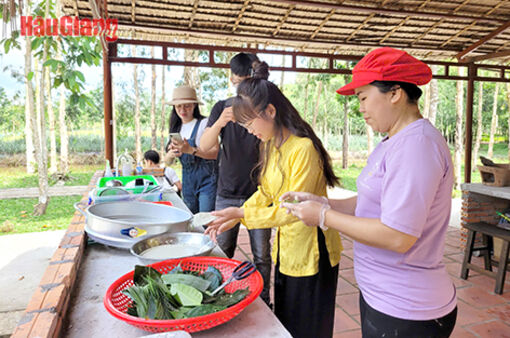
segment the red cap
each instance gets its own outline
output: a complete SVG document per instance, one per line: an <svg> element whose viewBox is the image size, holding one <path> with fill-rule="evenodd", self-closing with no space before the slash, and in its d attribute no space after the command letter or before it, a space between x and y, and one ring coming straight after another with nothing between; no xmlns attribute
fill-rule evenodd
<svg viewBox="0 0 510 338"><path fill-rule="evenodd" d="M352 81L335 92L342 95L354 95L354 89L369 84L374 81L396 81L410 83L417 85L423 85L428 83L432 78L432 72L428 65L410 55L404 51L387 47L382 47L374 50L363 57L352 70Z"/></svg>

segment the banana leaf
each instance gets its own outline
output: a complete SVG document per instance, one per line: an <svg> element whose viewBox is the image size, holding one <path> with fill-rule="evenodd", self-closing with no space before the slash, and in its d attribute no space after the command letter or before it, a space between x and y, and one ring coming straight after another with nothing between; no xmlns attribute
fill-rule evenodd
<svg viewBox="0 0 510 338"><path fill-rule="evenodd" d="M198 277L190 274L180 273L176 273L174 274L166 274L161 277L163 281L167 284L172 284L176 283L185 284L193 287L202 292L206 291L211 283L211 282L201 277Z"/></svg>
<svg viewBox="0 0 510 338"><path fill-rule="evenodd" d="M211 282L207 290L212 291L219 287L223 281L223 279L221 273L218 269L213 266L209 266L205 272L200 276L210 282Z"/></svg>
<svg viewBox="0 0 510 338"><path fill-rule="evenodd" d="M203 304L210 304L218 306L227 308L238 303L246 297L250 292L248 288L244 289L240 289L231 294L225 293L218 294L212 297L208 297L204 299Z"/></svg>
<svg viewBox="0 0 510 338"><path fill-rule="evenodd" d="M220 311L225 309L226 307L219 306L212 304L205 304L207 305L203 305L195 307L186 313L187 318L188 317L196 317L201 316Z"/></svg>
<svg viewBox="0 0 510 338"><path fill-rule="evenodd" d="M201 305L203 297L202 293L198 290L191 286L185 284L175 283L171 285L171 294L179 301L182 306L197 306Z"/></svg>

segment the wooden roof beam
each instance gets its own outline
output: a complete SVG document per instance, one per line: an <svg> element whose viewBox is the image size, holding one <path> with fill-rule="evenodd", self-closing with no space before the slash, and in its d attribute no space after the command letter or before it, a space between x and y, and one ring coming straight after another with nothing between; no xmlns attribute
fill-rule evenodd
<svg viewBox="0 0 510 338"><path fill-rule="evenodd" d="M407 22L411 17L409 16L407 16L394 28L383 37L380 41L381 44L388 38L399 28ZM423 2L422 3L418 8L419 9L421 9L425 7L430 1L431 0L427 0ZM385 4L384 2L383 5Z"/></svg>
<svg viewBox="0 0 510 338"><path fill-rule="evenodd" d="M355 35L358 32L367 24L369 20L370 20L376 15L375 13L371 13L356 29L352 32L346 40L346 41L350 41Z"/></svg>
<svg viewBox="0 0 510 338"><path fill-rule="evenodd" d="M510 49L498 52L491 53L474 57L467 57L462 59L463 62L475 62L492 59L496 58L500 58L508 56L510 56Z"/></svg>
<svg viewBox="0 0 510 338"><path fill-rule="evenodd" d="M379 44L385 43L383 42L388 38L397 30L409 20L412 17L408 16L403 20L396 26L383 37L379 42Z"/></svg>
<svg viewBox="0 0 510 338"><path fill-rule="evenodd" d="M480 46L486 42L490 40L500 34L506 30L510 27L510 21L507 22L483 38L479 40L461 52L457 54L456 58L460 61L464 57L475 50Z"/></svg>
<svg viewBox="0 0 510 338"><path fill-rule="evenodd" d="M308 7L333 8L339 10L368 13L385 14L404 16L413 16L450 19L465 20L475 20L487 22L499 22L504 23L508 20L493 18L488 18L484 16L471 16L448 13L437 13L418 11L413 11L397 9L392 9L377 7L368 7L349 5L309 1L303 0L272 0L273 3L281 3L298 5Z"/></svg>
<svg viewBox="0 0 510 338"><path fill-rule="evenodd" d="M443 47L451 41L459 36L464 32L471 28L475 25L477 24L478 20L474 20L471 24L467 26L456 34L439 46L442 47ZM485 13L485 15L489 15L502 5L502 2L499 2L498 4L491 9ZM457 7L455 11L456 11L466 3L470 0L465 0L464 3ZM507 21L504 23L508 23Z"/></svg>
<svg viewBox="0 0 510 338"><path fill-rule="evenodd" d="M347 37L346 41L350 41L361 29L365 27L368 22L377 14L375 13L371 13L357 28ZM391 0L385 0L381 3L381 7L382 6L386 5L387 2Z"/></svg>
<svg viewBox="0 0 510 338"><path fill-rule="evenodd" d="M314 39L318 33L322 28L329 20L334 14L336 10L334 9L332 9L323 20L319 25L314 31L310 37L310 39Z"/></svg>
<svg viewBox="0 0 510 338"><path fill-rule="evenodd" d="M506 50L509 46L510 48L510 41L502 45L495 50L495 52L498 52L502 50Z"/></svg>
<svg viewBox="0 0 510 338"><path fill-rule="evenodd" d="M135 0L132 0L131 3L131 22L134 23L135 23Z"/></svg>
<svg viewBox="0 0 510 338"><path fill-rule="evenodd" d="M191 28L193 24L193 20L194 21L198 6L199 0L195 0L193 7L193 9L190 18L189 25L188 23L188 28Z"/></svg>
<svg viewBox="0 0 510 338"><path fill-rule="evenodd" d="M368 48L381 47L377 42L368 42L364 43L356 42L350 42L342 40L311 40L307 38L291 38L287 37L258 35L251 33L236 33L234 37L249 39L257 41L265 40L277 43L284 41L288 42L308 44L308 43L329 45L334 44L341 46L351 46L363 48ZM126 25L119 22L119 29L129 29L133 28L150 29L155 29L164 32L175 32L183 34L190 33L205 36L232 36L231 32L216 31L203 29L191 28L192 29L172 27L170 28L160 26L143 24L134 24ZM432 46L421 46L411 47L415 50L429 51L458 52L458 49L448 48L438 49L436 45ZM389 47L400 48L405 48L405 46L393 44L388 44Z"/></svg>
<svg viewBox="0 0 510 338"><path fill-rule="evenodd" d="M284 16L280 21L275 30L272 34L273 37L277 35L279 32L281 28L289 16L292 11L295 7L294 5L291 5L286 12Z"/></svg>
<svg viewBox="0 0 510 338"><path fill-rule="evenodd" d="M236 31L249 4L250 0L245 0L243 6L240 11L232 29L232 33L234 33Z"/></svg>
<svg viewBox="0 0 510 338"><path fill-rule="evenodd" d="M75 14L76 17L79 17L78 2L78 0L75 0L73 3L73 7Z"/></svg>

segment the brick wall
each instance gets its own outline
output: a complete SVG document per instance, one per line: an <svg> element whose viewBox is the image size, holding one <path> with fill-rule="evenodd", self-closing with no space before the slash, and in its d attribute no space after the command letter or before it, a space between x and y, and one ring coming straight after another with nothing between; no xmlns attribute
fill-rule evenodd
<svg viewBox="0 0 510 338"><path fill-rule="evenodd" d="M52 258L42 278L27 307L23 316L11 337L17 338L26 337L42 337L55 338L60 336L62 326L73 290L86 243L86 235L84 231L85 218L80 212L76 211L66 232ZM99 178L103 176L103 172L99 171L94 174L89 184L89 190L93 188ZM88 201L88 191L83 196L82 201Z"/></svg>
<svg viewBox="0 0 510 338"><path fill-rule="evenodd" d="M476 193L470 191L462 190L461 222L462 227L465 223L484 222L492 224L497 224L500 218L496 213L496 211L502 211L510 207L510 202L509 200L497 198ZM461 247L465 248L467 237L467 230L463 227L461 229Z"/></svg>

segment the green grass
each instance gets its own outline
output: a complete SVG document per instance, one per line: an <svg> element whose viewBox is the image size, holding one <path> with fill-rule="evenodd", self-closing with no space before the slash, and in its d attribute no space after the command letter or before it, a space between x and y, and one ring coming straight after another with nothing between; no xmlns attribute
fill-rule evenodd
<svg viewBox="0 0 510 338"><path fill-rule="evenodd" d="M3 177L0 181L0 189L15 188L38 187L38 178L37 174L26 174L25 168L15 167L0 167L0 177ZM72 165L69 175L71 179L65 182L64 186L69 186L88 185L93 174L98 170L103 169L103 166L97 165ZM50 180L50 186L56 183Z"/></svg>
<svg viewBox="0 0 510 338"><path fill-rule="evenodd" d="M334 163L333 166L334 171L337 176L340 177L341 185L342 188L347 189L353 191L357 191L356 184L356 179L360 174L365 164L365 163L352 164L347 169L342 169L341 163Z"/></svg>
<svg viewBox="0 0 510 338"><path fill-rule="evenodd" d="M60 196L58 197L50 197L49 204L45 214L37 217L32 215L34 205L37 204L37 198L30 198L8 199L0 200L0 235L20 233L36 232L53 230L66 229L69 225L74 213L74 209L73 204L80 200L82 196ZM4 232L12 226L12 231Z"/></svg>

